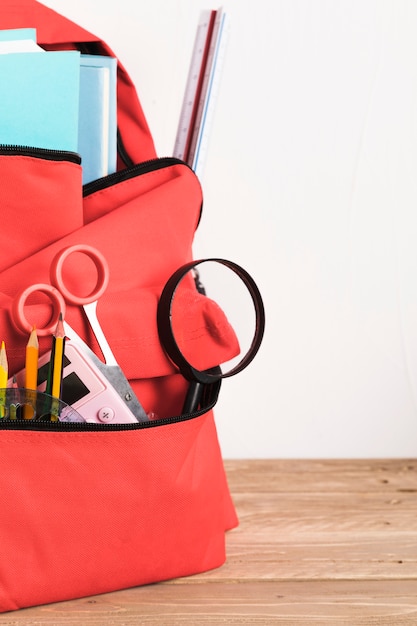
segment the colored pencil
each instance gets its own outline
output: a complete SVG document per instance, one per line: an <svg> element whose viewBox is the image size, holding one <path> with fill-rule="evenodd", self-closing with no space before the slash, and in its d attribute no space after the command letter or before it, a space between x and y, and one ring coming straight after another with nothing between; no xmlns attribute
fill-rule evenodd
<svg viewBox="0 0 417 626"><path fill-rule="evenodd" d="M6 388L8 379L8 366L7 355L4 341L2 341L0 351L0 388Z"/></svg>
<svg viewBox="0 0 417 626"><path fill-rule="evenodd" d="M29 338L26 348L25 375L25 387L27 391L27 398L29 401L31 398L36 405L36 397L35 393L31 394L31 391L36 392L37 387L38 367L39 344L36 329L34 326L31 332ZM25 419L32 419L34 412L30 404L25 404L23 413Z"/></svg>
<svg viewBox="0 0 417 626"><path fill-rule="evenodd" d="M38 368L38 364L39 346L36 328L34 327L31 332L29 338L26 348L25 375L25 389L36 390L37 386Z"/></svg>
<svg viewBox="0 0 417 626"><path fill-rule="evenodd" d="M65 333L63 323L63 318L61 312L53 337L53 341L47 383L46 392L54 398L61 399L62 383L65 351ZM51 411L51 419L55 418L58 419L58 413Z"/></svg>
<svg viewBox="0 0 417 626"><path fill-rule="evenodd" d="M7 388L8 374L8 363L6 350L4 341L2 341L0 351L0 389L4 389ZM1 418L5 417L5 409L4 405L5 399L5 395L2 391L0 401L0 416Z"/></svg>

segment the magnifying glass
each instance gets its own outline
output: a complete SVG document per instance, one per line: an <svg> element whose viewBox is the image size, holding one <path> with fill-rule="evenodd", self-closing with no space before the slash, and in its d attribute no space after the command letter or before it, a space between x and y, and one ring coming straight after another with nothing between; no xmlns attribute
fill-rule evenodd
<svg viewBox="0 0 417 626"><path fill-rule="evenodd" d="M206 390L214 385L219 386L222 379L234 376L246 368L256 355L262 342L265 325L265 313L262 298L256 283L245 269L233 262L219 258L209 258L190 262L179 268L168 280L161 294L157 311L157 318L159 337L165 352L181 373L190 383L183 407L183 414L197 411L202 402ZM238 285L237 276L243 284L245 294L249 296L249 312L254 314L254 331L248 348L242 349L234 327L215 301L205 296L206 286L202 278L203 264L212 271L214 267L219 265L228 270L227 274L235 277L234 285ZM246 320L247 302L242 310L241 304L233 299L232 306L237 313L239 323ZM225 289L230 296L231 289Z"/></svg>

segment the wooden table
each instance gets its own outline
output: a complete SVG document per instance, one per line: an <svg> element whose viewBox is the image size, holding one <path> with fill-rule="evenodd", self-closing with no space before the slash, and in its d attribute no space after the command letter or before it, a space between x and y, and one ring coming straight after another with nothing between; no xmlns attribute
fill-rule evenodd
<svg viewBox="0 0 417 626"><path fill-rule="evenodd" d="M38 626L135 626L156 624L163 626L222 624L272 624L292 626L417 625L417 460L401 460L309 461L281 460L229 461L225 463L231 488L240 518L240 527L227 534L228 559L225 565L217 570L185 579L117 592L91 598L26 609L0 616L0 624Z"/></svg>

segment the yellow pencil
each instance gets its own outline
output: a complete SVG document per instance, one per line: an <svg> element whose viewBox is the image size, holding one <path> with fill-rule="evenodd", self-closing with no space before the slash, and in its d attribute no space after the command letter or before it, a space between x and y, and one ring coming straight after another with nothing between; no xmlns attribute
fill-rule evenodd
<svg viewBox="0 0 417 626"><path fill-rule="evenodd" d="M29 338L26 348L25 375L25 387L27 391L27 396L28 400L32 400L35 405L36 402L36 397L35 393L31 394L30 392L36 392L37 387L38 367L39 344L36 329L34 326L31 332ZM23 413L25 419L30 419L33 417L34 411L30 404L25 404Z"/></svg>
<svg viewBox="0 0 417 626"><path fill-rule="evenodd" d="M57 399L61 399L62 380L63 376L64 360L65 334L62 315L61 313L53 337L53 342L50 361L47 385L46 392L50 395ZM51 410L51 420L58 419L58 413L56 413L54 406L54 410Z"/></svg>
<svg viewBox="0 0 417 626"><path fill-rule="evenodd" d="M7 387L8 375L8 364L6 350L4 341L2 341L0 351L0 389L4 389ZM2 419L5 415L5 409L4 405L5 399L5 395L2 391L0 401L0 416Z"/></svg>
<svg viewBox="0 0 417 626"><path fill-rule="evenodd" d="M0 388L6 388L8 379L8 364L6 350L4 341L2 341L0 351Z"/></svg>
<svg viewBox="0 0 417 626"><path fill-rule="evenodd" d="M61 395L62 381L63 368L64 356L65 334L63 326L62 314L61 314L55 331L54 338L53 354L51 358L53 357L52 382L51 395L56 398L60 399Z"/></svg>

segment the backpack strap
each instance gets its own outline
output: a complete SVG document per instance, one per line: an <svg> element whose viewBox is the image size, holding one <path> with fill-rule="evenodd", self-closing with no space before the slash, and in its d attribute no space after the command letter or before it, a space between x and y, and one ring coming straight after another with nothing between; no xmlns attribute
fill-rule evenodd
<svg viewBox="0 0 417 626"><path fill-rule="evenodd" d="M116 56L104 41L58 13L35 0L2 0L0 11L0 29L31 28L37 28L37 43L48 50L54 50L77 49L84 53ZM157 157L152 136L143 111L134 85L124 67L118 62L118 81L117 85L119 153L118 169Z"/></svg>

